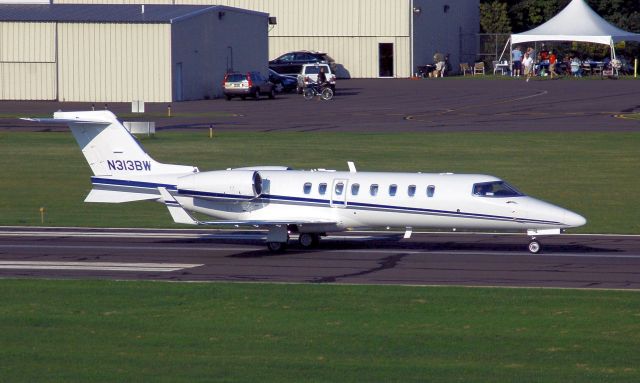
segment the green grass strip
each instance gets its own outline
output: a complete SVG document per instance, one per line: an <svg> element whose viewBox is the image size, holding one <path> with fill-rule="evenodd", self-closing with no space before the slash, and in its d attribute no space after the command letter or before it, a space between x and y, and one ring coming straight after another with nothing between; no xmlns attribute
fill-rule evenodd
<svg viewBox="0 0 640 383"><path fill-rule="evenodd" d="M302 169L317 168L347 169L346 161L354 160L359 171L386 171L480 173L496 175L515 185L525 193L575 211L587 217L589 225L575 231L585 233L640 233L640 207L638 203L640 151L640 133L587 133L524 132L510 133L386 133L375 134L334 132L304 133L216 132L213 139L208 139L208 130L183 132L162 132L151 138L142 137L142 143L153 157L163 162L196 165L203 171L253 165L287 165ZM172 221L162 205L149 202L118 204L85 204L83 200L91 188L89 168L70 133L29 133L1 132L0 137L0 151L2 158L2 187L0 191L0 225L41 225L39 208L46 207L45 225L57 226L173 227Z"/></svg>
<svg viewBox="0 0 640 383"><path fill-rule="evenodd" d="M113 381L194 382L414 382L640 382L640 297L637 292L569 290L375 286L232 284L186 284L151 282L1 280L0 305L0 377L7 382Z"/></svg>

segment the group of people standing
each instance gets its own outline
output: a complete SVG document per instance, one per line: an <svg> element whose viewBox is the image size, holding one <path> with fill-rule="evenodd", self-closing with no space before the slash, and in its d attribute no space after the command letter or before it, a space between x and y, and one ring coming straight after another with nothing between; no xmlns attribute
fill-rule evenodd
<svg viewBox="0 0 640 383"><path fill-rule="evenodd" d="M532 47L528 47L526 51L523 53L520 46L516 46L511 53L513 66L512 69L512 76L520 77L523 74L527 82L535 73L534 65L536 61L536 56L535 51ZM545 50L544 44L538 56L538 63L541 73L545 73L545 68L548 72L551 79L557 76L556 69L557 57L553 50Z"/></svg>

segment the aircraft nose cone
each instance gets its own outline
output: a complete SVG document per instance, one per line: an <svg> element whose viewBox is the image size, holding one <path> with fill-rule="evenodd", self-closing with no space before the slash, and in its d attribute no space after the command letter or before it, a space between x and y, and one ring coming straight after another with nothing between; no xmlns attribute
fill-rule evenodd
<svg viewBox="0 0 640 383"><path fill-rule="evenodd" d="M584 217L578 214L569 211L565 213L564 221L568 226L573 227L577 227L585 225L587 221Z"/></svg>

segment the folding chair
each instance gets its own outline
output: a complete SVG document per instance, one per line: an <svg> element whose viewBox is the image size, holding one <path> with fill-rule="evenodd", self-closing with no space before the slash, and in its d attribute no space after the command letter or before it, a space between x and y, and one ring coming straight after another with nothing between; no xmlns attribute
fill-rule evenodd
<svg viewBox="0 0 640 383"><path fill-rule="evenodd" d="M472 69L468 63L460 63L460 69L464 77L465 75L466 77L466 73L472 74Z"/></svg>
<svg viewBox="0 0 640 383"><path fill-rule="evenodd" d="M485 73L485 67L484 62L476 62L474 65L474 70L473 74L480 74L484 75Z"/></svg>

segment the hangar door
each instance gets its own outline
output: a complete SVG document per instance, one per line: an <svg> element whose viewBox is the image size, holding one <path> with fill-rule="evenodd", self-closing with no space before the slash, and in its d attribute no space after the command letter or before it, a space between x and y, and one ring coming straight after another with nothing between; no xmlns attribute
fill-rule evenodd
<svg viewBox="0 0 640 383"><path fill-rule="evenodd" d="M55 40L56 23L3 22L0 25L0 100L57 100Z"/></svg>
<svg viewBox="0 0 640 383"><path fill-rule="evenodd" d="M394 43L379 43L379 77L394 77Z"/></svg>

